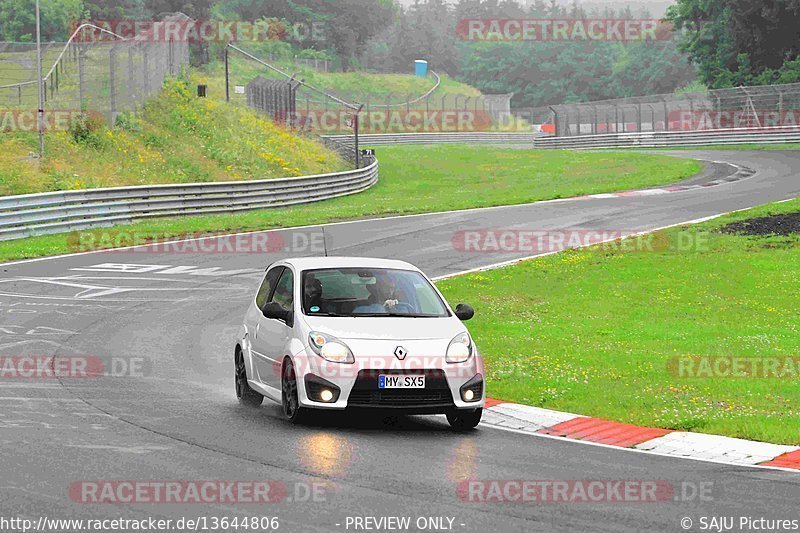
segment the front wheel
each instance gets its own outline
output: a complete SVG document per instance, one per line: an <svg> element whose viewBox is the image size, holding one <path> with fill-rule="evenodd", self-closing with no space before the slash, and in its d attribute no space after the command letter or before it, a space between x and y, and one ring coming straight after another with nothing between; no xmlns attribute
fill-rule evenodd
<svg viewBox="0 0 800 533"><path fill-rule="evenodd" d="M308 410L300 406L298 395L298 390L295 369L291 360L287 359L284 365L281 382L282 394L282 404L284 416L293 423L300 423L306 419Z"/></svg>
<svg viewBox="0 0 800 533"><path fill-rule="evenodd" d="M455 410L451 411L446 414L447 419L452 428L457 431L464 431L474 429L480 422L482 415L482 407L474 410Z"/></svg>
<svg viewBox="0 0 800 533"><path fill-rule="evenodd" d="M257 407L261 405L263 401L263 395L252 389L249 385L247 378L246 369L242 352L237 349L235 357L235 384L236 396L241 404L251 407Z"/></svg>

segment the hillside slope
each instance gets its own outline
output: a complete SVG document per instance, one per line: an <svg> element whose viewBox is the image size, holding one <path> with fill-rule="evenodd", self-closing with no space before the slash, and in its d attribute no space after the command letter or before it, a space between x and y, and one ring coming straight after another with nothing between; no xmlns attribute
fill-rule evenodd
<svg viewBox="0 0 800 533"><path fill-rule="evenodd" d="M280 178L345 170L349 167L335 154L313 140L295 135L243 107L230 105L214 99L196 98L185 80L171 80L166 83L163 92L148 102L138 116L120 115L114 128L105 127L101 119L91 116L68 131L50 132L46 135L46 158L41 164L30 154L38 150L36 133L3 133L0 137L0 196L48 191L114 186Z"/></svg>

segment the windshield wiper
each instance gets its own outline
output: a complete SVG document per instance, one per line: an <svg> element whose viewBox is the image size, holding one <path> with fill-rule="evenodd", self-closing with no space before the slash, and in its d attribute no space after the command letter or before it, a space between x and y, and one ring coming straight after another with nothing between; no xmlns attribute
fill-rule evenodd
<svg viewBox="0 0 800 533"><path fill-rule="evenodd" d="M415 314L393 313L358 313L351 316L358 317L387 317L420 318L442 318L435 315L421 315Z"/></svg>

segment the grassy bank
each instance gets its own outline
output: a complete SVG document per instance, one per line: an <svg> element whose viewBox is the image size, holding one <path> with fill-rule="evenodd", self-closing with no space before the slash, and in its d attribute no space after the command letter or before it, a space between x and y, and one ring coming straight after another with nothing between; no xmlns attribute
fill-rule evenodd
<svg viewBox="0 0 800 533"><path fill-rule="evenodd" d="M37 136L32 133L4 133L0 135L0 196L48 191L163 183L182 183L277 178L330 172L347 169L345 163L335 154L314 141L293 134L245 108L229 105L216 100L195 98L184 81L168 81L159 96L149 100L138 117L121 115L115 128L106 127L100 117L91 116L70 130L48 133L46 137L46 158L42 164L27 155L37 151Z"/></svg>
<svg viewBox="0 0 800 533"><path fill-rule="evenodd" d="M424 95L436 85L434 76L421 77L410 74L386 74L362 72L320 72L308 67L290 63L285 65L279 62L278 66L309 84L337 95L351 102L371 102L375 104L385 103L386 97L391 96L395 103L402 101L409 95L411 99ZM245 85L256 76L265 74L265 69L256 62L231 53L229 66L231 85ZM445 94L451 103L455 95L475 97L481 94L478 89L440 74L442 83L432 96L438 101ZM211 89L224 88L224 64L213 63L204 70L205 78Z"/></svg>
<svg viewBox="0 0 800 533"><path fill-rule="evenodd" d="M174 218L149 221L119 227L117 231L145 236L179 235L192 232L257 230L362 218L505 205L674 182L695 174L700 168L698 162L651 154L633 153L602 153L555 151L533 151L450 145L437 147L405 146L378 149L381 168L380 181L372 189L354 196L344 197L313 204L227 215ZM54 235L0 243L0 261L65 253L71 251L67 235Z"/></svg>
<svg viewBox="0 0 800 533"><path fill-rule="evenodd" d="M505 268L440 282L439 286L450 301L474 303L477 313L470 327L487 360L489 395L500 399L649 426L712 433L785 444L800 444L800 372L777 377L727 377L721 373L697 374L682 372L676 364L694 358L769 357L794 356L800 364L800 233L778 236L747 236L717 232L725 224L753 217L800 211L800 200L735 214L694 227L670 229L651 237L658 246L600 247L570 251Z"/></svg>

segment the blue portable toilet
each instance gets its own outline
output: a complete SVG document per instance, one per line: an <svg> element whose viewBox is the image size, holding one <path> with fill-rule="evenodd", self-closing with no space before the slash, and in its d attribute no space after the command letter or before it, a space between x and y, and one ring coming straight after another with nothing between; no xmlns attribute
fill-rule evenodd
<svg viewBox="0 0 800 533"><path fill-rule="evenodd" d="M415 60L415 72L416 76L425 77L427 74L427 70L428 62L424 60Z"/></svg>

